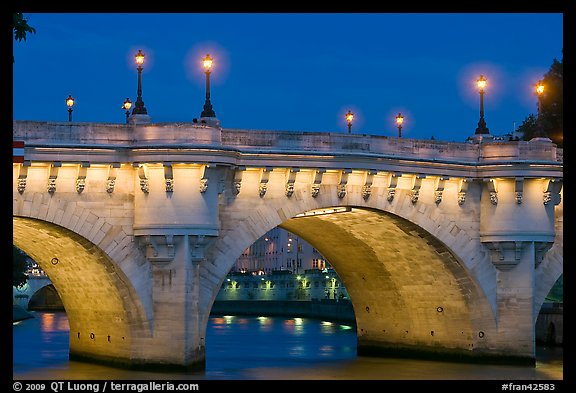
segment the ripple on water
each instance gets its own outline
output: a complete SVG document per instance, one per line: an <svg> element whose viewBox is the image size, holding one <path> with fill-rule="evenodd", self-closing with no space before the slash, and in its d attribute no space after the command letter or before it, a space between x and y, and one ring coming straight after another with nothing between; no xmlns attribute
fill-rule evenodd
<svg viewBox="0 0 576 393"><path fill-rule="evenodd" d="M68 360L69 334L66 313L36 313L36 318L24 321L14 326L13 347L13 379L116 380L275 380L492 380L563 380L563 348L538 347L536 367L439 362L427 360L362 357L356 356L356 331L348 326L302 318L255 318L245 317L211 318L207 329L206 346L206 372L171 373L127 370Z"/></svg>

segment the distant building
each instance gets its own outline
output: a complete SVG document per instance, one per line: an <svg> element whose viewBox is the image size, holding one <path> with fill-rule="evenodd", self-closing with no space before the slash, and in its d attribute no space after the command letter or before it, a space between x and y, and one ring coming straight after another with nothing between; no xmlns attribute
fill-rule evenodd
<svg viewBox="0 0 576 393"><path fill-rule="evenodd" d="M274 300L278 301L329 300L349 300L349 295L341 279L333 269L328 268L322 270L312 269L296 274L288 270L275 270L270 273L262 274L231 272L226 277L216 298L217 301L236 301L240 300L265 301Z"/></svg>
<svg viewBox="0 0 576 393"><path fill-rule="evenodd" d="M303 273L307 270L314 269L322 270L329 267L329 264L323 256L313 247L308 243L294 234L279 227L276 227L267 233L247 248L237 260L231 272L259 272L267 274L277 270L288 270L296 274Z"/></svg>
<svg viewBox="0 0 576 393"><path fill-rule="evenodd" d="M512 132L494 135L489 134L487 135L475 135L467 138L465 141L471 143L478 142L482 140L493 141L503 141L507 142L512 141L518 141L523 140L524 133L516 130Z"/></svg>
<svg viewBox="0 0 576 393"><path fill-rule="evenodd" d="M494 140L497 141L516 141L523 140L524 133L520 131L514 131L510 133L501 134L501 135L494 136Z"/></svg>

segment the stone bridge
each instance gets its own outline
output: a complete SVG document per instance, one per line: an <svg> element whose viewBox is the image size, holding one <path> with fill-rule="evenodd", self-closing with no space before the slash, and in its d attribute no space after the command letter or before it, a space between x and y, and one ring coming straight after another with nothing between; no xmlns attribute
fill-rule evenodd
<svg viewBox="0 0 576 393"><path fill-rule="evenodd" d="M22 287L13 287L13 303L23 308L24 310L28 310L31 299L37 297L41 297L45 298L45 294L42 290L46 291L53 284L47 276L39 276L29 275L27 282ZM53 305L57 307L57 304Z"/></svg>
<svg viewBox="0 0 576 393"><path fill-rule="evenodd" d="M355 311L359 354L426 357L535 364L535 322L546 295L563 272L562 150L544 141L460 143L353 134L229 129L194 123L120 124L13 121L13 140L25 142L23 162L13 163L13 243L31 256L47 273L61 297L70 321L70 358L134 367L204 368L206 327L212 305L227 273L244 250L273 227L280 226L305 239L330 261L348 290Z"/></svg>

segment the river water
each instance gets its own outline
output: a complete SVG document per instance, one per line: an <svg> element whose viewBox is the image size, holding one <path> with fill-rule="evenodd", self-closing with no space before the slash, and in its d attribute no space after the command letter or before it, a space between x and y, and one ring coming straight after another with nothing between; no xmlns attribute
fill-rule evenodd
<svg viewBox="0 0 576 393"><path fill-rule="evenodd" d="M121 369L68 360L69 340L69 326L66 312L33 312L36 317L13 325L13 380L275 380L503 380L507 381L534 380L563 381L563 348L538 347L536 367L525 366L483 365L424 360L363 357L356 356L356 332L354 326L304 318L223 316L210 318L206 336L206 369L202 372L189 372L185 373L137 371Z"/></svg>

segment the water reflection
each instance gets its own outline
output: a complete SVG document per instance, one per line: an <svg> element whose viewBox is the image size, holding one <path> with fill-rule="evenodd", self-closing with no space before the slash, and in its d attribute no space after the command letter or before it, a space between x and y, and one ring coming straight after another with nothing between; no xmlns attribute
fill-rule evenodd
<svg viewBox="0 0 576 393"><path fill-rule="evenodd" d="M287 334L294 335L300 335L304 333L304 325L303 327L304 322L303 318L288 318L283 321L283 332L284 330Z"/></svg>
<svg viewBox="0 0 576 393"><path fill-rule="evenodd" d="M36 317L13 326L13 379L81 379L98 380L141 379L145 380L260 379L304 380L312 379L393 380L479 380L563 380L562 348L539 347L537 367L503 366L440 362L405 359L357 357L356 352L356 329L349 325L303 318L264 317L260 318L227 316L209 318L206 339L206 372L173 373L169 372L154 373L119 369L68 360L69 342L69 324L65 313L47 313L35 312Z"/></svg>
<svg viewBox="0 0 576 393"><path fill-rule="evenodd" d="M322 333L327 334L333 334L334 332L334 324L330 322L324 321L322 321L321 324L321 329Z"/></svg>
<svg viewBox="0 0 576 393"><path fill-rule="evenodd" d="M69 331L69 326L68 319L59 312L57 313L45 312L41 313L36 316L40 319L41 331L44 333L58 332L62 332Z"/></svg>

